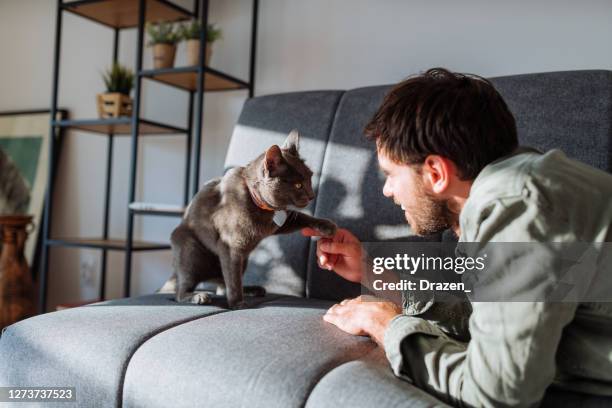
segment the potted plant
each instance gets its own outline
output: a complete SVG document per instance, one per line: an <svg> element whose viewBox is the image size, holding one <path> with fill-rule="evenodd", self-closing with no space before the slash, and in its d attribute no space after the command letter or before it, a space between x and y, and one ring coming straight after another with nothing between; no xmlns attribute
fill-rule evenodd
<svg viewBox="0 0 612 408"><path fill-rule="evenodd" d="M161 22L157 24L147 24L147 32L150 38L148 45L153 47L154 67L155 69L166 68L170 68L174 65L174 61L176 49L176 44L180 39L177 31L172 23L166 22Z"/></svg>
<svg viewBox="0 0 612 408"><path fill-rule="evenodd" d="M132 101L129 95L133 87L134 79L134 75L131 70L115 62L111 68L106 71L103 75L103 79L106 86L106 93L97 94L98 113L100 118L104 118L126 116L131 116L132 112Z"/></svg>
<svg viewBox="0 0 612 408"><path fill-rule="evenodd" d="M186 40L187 50L187 64L191 66L198 65L199 61L200 39L201 24L198 20L194 20L189 23L182 25L179 30L181 39ZM215 24L207 24L206 40L205 65L208 67L212 53L212 44L223 36L220 28L217 28Z"/></svg>

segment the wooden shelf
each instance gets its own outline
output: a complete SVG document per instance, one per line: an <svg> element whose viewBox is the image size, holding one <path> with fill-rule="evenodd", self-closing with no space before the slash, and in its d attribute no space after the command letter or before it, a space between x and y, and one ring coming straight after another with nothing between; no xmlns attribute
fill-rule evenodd
<svg viewBox="0 0 612 408"><path fill-rule="evenodd" d="M118 239L86 238L62 238L60 239L47 240L48 245L53 246L77 247L86 248L90 248L126 251L126 240ZM169 244L159 243L154 243L134 240L132 248L133 251L165 250L171 248Z"/></svg>
<svg viewBox="0 0 612 408"><path fill-rule="evenodd" d="M186 90L193 91L197 90L197 66L190 66L188 67L183 67L164 69L142 70L141 76L176 87ZM222 91L248 89L250 85L244 81L206 66L204 69L205 73L204 79L205 91Z"/></svg>
<svg viewBox="0 0 612 408"><path fill-rule="evenodd" d="M62 5L65 10L113 28L133 28L138 26L138 7L139 3L138 0L81 0L67 2ZM194 17L192 12L181 7L167 0L147 0L145 19L147 22L170 21L179 21L189 19Z"/></svg>
<svg viewBox="0 0 612 408"><path fill-rule="evenodd" d="M183 217L184 213L185 212L174 211L152 210L133 210L131 211L135 214L142 215L155 215L160 216L179 217Z"/></svg>
<svg viewBox="0 0 612 408"><path fill-rule="evenodd" d="M123 117L119 118L108 119L66 120L54 121L54 125L65 128L74 129L103 134L131 135L132 125L132 119L129 117ZM144 135L163 135L179 133L187 133L187 129L172 126L159 123L145 119L140 119L139 134Z"/></svg>

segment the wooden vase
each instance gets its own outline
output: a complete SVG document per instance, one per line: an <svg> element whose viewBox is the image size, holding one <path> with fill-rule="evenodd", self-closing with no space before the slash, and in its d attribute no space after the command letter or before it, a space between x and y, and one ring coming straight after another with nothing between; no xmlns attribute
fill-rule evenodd
<svg viewBox="0 0 612 408"><path fill-rule="evenodd" d="M117 92L112 93L106 93L98 94L97 97L98 114L100 118L112 118L124 116L130 117L132 114L132 99L127 95Z"/></svg>
<svg viewBox="0 0 612 408"><path fill-rule="evenodd" d="M30 270L25 258L24 249L28 233L27 229L32 223L33 216L25 215L7 215L0 217L0 232L2 236L2 251L0 255L0 327L5 327L27 317L32 316L35 310L33 286Z"/></svg>
<svg viewBox="0 0 612 408"><path fill-rule="evenodd" d="M173 68L174 63L176 48L176 44L153 44L154 69Z"/></svg>
<svg viewBox="0 0 612 408"><path fill-rule="evenodd" d="M190 39L186 41L187 53L187 66L197 66L199 63L199 59L200 39ZM212 52L212 43L207 42L206 46L205 57L205 66L209 66L211 56Z"/></svg>

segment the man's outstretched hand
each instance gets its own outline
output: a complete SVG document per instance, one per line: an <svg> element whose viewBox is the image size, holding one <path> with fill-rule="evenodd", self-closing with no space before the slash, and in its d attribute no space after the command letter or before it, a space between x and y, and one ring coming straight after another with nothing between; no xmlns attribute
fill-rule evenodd
<svg viewBox="0 0 612 408"><path fill-rule="evenodd" d="M333 237L326 238L322 238L317 241L317 260L319 267L333 271L342 277L352 282L360 282L363 275L362 247L360 242L348 229L338 228ZM306 236L321 236L321 233L311 228L304 228L301 233Z"/></svg>
<svg viewBox="0 0 612 408"><path fill-rule="evenodd" d="M360 296L353 299L347 299L331 307L323 317L325 321L333 324L342 330L350 334L357 335L368 335L381 346L383 345L385 331L393 318L401 313L401 308L394 303L367 296Z"/></svg>

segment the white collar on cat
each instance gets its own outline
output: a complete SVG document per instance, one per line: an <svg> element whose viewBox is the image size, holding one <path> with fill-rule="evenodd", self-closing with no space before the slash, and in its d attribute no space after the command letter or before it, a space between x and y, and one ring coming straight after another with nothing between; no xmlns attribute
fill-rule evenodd
<svg viewBox="0 0 612 408"><path fill-rule="evenodd" d="M283 210L275 210L273 218L273 222L279 227L283 226L287 219L288 215L287 216L287 211Z"/></svg>

